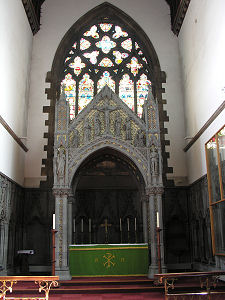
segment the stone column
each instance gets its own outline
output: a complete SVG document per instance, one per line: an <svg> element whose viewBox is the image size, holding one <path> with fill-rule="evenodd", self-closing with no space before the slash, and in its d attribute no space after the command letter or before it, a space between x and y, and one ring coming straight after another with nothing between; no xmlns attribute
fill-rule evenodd
<svg viewBox="0 0 225 300"><path fill-rule="evenodd" d="M164 252L164 228L163 224L162 207L162 199L163 189L162 187L158 187L156 190L157 196L156 194L157 202L157 210L159 214L159 226L161 230L160 233L160 243L161 257L161 261L162 273L164 273L168 270L167 269L165 265Z"/></svg>
<svg viewBox="0 0 225 300"><path fill-rule="evenodd" d="M142 203L142 207L143 223L143 233L144 243L148 243L148 224L147 207L146 196L144 195L142 195L142 200L141 198Z"/></svg>
<svg viewBox="0 0 225 300"><path fill-rule="evenodd" d="M71 278L69 269L68 252L68 195L71 190L64 188L59 189L55 189L53 190L55 197L55 204L56 226L56 230L57 232L55 237L55 241L56 245L55 246L55 254L56 258L55 271L56 276L59 276L60 280L70 280Z"/></svg>
<svg viewBox="0 0 225 300"><path fill-rule="evenodd" d="M72 244L73 242L73 224L72 213L72 209L73 199L74 197L72 193L70 193L68 199L68 245Z"/></svg>
<svg viewBox="0 0 225 300"><path fill-rule="evenodd" d="M0 182L1 193L0 196L0 247L0 275L3 275L1 276L7 275L7 264L8 244L8 238L9 226L10 212L9 203L8 182L3 178Z"/></svg>
<svg viewBox="0 0 225 300"><path fill-rule="evenodd" d="M154 274L158 273L157 254L157 250L156 231L156 220L155 201L155 190L156 189L152 188L146 191L149 199L149 206L150 226L150 239L151 259L151 263L149 266L148 278L153 278L154 276Z"/></svg>
<svg viewBox="0 0 225 300"><path fill-rule="evenodd" d="M0 223L0 275L2 276L6 276L7 274L7 261L8 243L8 229L9 225L5 222L1 222L3 223Z"/></svg>

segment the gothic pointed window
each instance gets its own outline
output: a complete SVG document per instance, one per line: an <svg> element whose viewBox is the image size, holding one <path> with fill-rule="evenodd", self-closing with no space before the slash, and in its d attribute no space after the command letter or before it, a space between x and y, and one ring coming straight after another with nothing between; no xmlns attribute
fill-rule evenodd
<svg viewBox="0 0 225 300"><path fill-rule="evenodd" d="M76 115L80 113L83 109L104 86L108 85L113 91L117 93L124 103L140 117L142 116L142 106L147 96L149 85L151 85L151 81L148 75L150 72L149 60L144 53L144 48L131 32L122 26L113 22L96 22L96 23L81 29L76 39L72 42L70 47L65 54L64 63L64 74L60 84L65 87L65 92L70 108L70 119L72 120Z"/></svg>

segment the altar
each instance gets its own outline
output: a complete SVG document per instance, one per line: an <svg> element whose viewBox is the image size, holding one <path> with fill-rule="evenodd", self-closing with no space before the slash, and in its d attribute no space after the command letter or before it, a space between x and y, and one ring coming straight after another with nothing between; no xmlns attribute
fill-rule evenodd
<svg viewBox="0 0 225 300"><path fill-rule="evenodd" d="M126 275L130 276L135 275L147 275L149 262L148 255L148 244L143 243L141 244L97 244L75 245L69 245L69 260L70 272L71 276L119 276Z"/></svg>

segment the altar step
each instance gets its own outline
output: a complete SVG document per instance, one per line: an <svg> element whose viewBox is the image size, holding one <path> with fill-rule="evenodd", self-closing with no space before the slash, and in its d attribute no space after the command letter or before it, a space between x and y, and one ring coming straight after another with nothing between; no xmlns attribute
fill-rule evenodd
<svg viewBox="0 0 225 300"><path fill-rule="evenodd" d="M164 288L161 286L155 286L153 280L150 280L146 277L109 277L111 278L103 277L94 278L92 277L85 278L72 278L72 280L66 281L60 281L60 284L58 288L52 288L50 291L50 298L58 297L63 295L82 294L90 295L105 294L120 294L124 295L128 293L129 294L143 294L155 292L160 295L164 295ZM37 297L37 288L28 283L19 284L13 288L13 296L18 297L22 295L27 297L32 295Z"/></svg>
<svg viewBox="0 0 225 300"><path fill-rule="evenodd" d="M117 277L112 278L112 277L108 278L106 277L92 278L73 278L69 281L62 281L59 288L54 290L54 293L60 293L61 291L65 291L68 293L109 293L127 293L128 291L132 293L140 292L147 292L155 290L163 291L163 288L158 286L158 287L154 286L153 281L145 277Z"/></svg>
<svg viewBox="0 0 225 300"><path fill-rule="evenodd" d="M84 300L90 299L91 300L113 300L117 299L124 300L128 299L139 300L149 299L150 300L164 300L164 286L154 284L154 281L149 279L146 277L82 277L77 278L67 281L60 281L60 284L58 288L52 288L50 291L50 299L53 300L77 300L75 299ZM13 293L6 296L10 297L25 297L29 299L40 296L37 291L37 286L36 286L30 282L18 282L13 289ZM180 291L185 290L193 293L199 285L196 281L188 282L182 280L176 284L176 291ZM218 290L225 291L225 287L223 283ZM215 300L220 300L224 299L224 295L220 296Z"/></svg>

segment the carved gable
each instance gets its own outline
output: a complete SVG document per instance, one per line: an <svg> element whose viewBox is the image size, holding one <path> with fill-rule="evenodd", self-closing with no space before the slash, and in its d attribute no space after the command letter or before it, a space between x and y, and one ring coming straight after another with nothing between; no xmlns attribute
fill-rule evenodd
<svg viewBox="0 0 225 300"><path fill-rule="evenodd" d="M141 120L107 85L106 85L80 113L75 119L69 122L69 113L67 113L67 118L65 131L58 127L59 119L62 114L62 101L59 100L56 119L55 162L55 181L57 186L62 185L63 181L57 174L57 160L61 151L65 159L66 164L60 171L62 175L65 169L67 174L64 184L70 186L74 175L79 166L89 155L98 150L106 147L110 147L128 156L139 169L143 176L146 186L159 182L155 177L161 176L161 166L159 165L160 145L157 104L150 96L143 107L144 116ZM66 140L65 147L62 149L62 140Z"/></svg>

